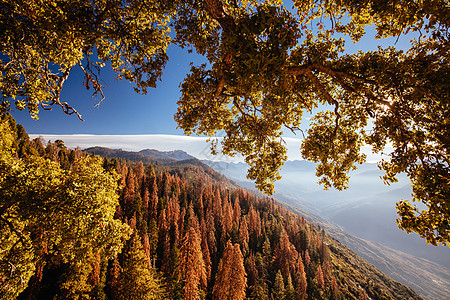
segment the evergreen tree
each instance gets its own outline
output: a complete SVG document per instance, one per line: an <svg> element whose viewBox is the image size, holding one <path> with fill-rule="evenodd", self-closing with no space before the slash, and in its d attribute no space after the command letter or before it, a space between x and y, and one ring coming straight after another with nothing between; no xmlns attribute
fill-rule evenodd
<svg viewBox="0 0 450 300"><path fill-rule="evenodd" d="M242 248L242 252L245 254L247 253L249 246L248 247L249 238L247 220L248 219L244 216L240 222L239 235L238 239L240 244Z"/></svg>
<svg viewBox="0 0 450 300"><path fill-rule="evenodd" d="M323 291L325 287L325 284L323 272L321 266L322 265L318 265L316 273L316 275L315 279L317 283L317 286Z"/></svg>
<svg viewBox="0 0 450 300"><path fill-rule="evenodd" d="M280 270L279 269L277 273L276 273L274 286L272 296L273 294L273 299L277 299L284 300L285 296L285 291L284 280L282 274Z"/></svg>
<svg viewBox="0 0 450 300"><path fill-rule="evenodd" d="M295 290L293 284L291 275L289 275L287 279L287 282L285 290L285 300L292 300L296 299L296 295Z"/></svg>
<svg viewBox="0 0 450 300"><path fill-rule="evenodd" d="M296 278L297 280L296 289L299 296L300 300L304 300L308 298L307 291L307 279L305 271L303 262L301 257L299 254L299 257L297 261L297 271Z"/></svg>
<svg viewBox="0 0 450 300"><path fill-rule="evenodd" d="M181 258L180 263L180 271L182 275L184 283L183 290L183 299L192 300L201 299L201 296L206 285L206 270L201 248L201 240L198 232L192 225L187 231L183 239L180 251Z"/></svg>
<svg viewBox="0 0 450 300"><path fill-rule="evenodd" d="M117 295L115 295L115 299L121 299L125 300L132 299L165 299L166 292L163 286L161 278L157 274L155 270L151 267L151 263L144 251L143 247L137 235L134 234L129 242L129 246L126 250L123 257L122 270L117 280Z"/></svg>
<svg viewBox="0 0 450 300"><path fill-rule="evenodd" d="M245 298L245 292L247 285L247 281L243 257L238 244L233 245L229 240L225 249L223 256L220 262L213 290L213 299L234 300L241 300Z"/></svg>

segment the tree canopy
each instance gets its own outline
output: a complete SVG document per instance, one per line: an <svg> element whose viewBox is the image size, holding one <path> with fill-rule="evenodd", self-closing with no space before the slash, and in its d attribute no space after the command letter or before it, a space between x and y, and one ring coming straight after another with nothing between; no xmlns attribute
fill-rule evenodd
<svg viewBox="0 0 450 300"><path fill-rule="evenodd" d="M386 183L395 182L397 174L405 172L411 180L413 189L412 200L422 202L427 207L422 211L405 199L397 203L399 227L409 232L415 231L433 245L449 243L450 238L449 115L449 40L450 8L445 0L294 1L294 12L285 8L280 1L227 1L215 0L195 1L100 0L90 1L25 1L7 0L0 3L1 53L1 110L8 111L13 100L18 109L27 109L36 117L39 108L48 109L53 105L60 105L65 113L79 114L72 105L60 98L60 92L71 70L78 66L85 74L84 85L103 97L98 71L108 63L119 77L135 83L137 92L144 92L156 83L167 59L166 48L171 43L194 50L208 59L208 64L194 66L181 84L182 94L175 119L186 134L204 134L212 137L222 130L226 134L221 141L223 153L230 155L242 154L250 167L248 177L256 182L257 187L269 194L273 192L273 182L280 178L279 169L287 158L282 136L284 130L299 132L303 114L321 108L312 119L301 148L303 157L317 163L317 175L324 187L347 188L348 172L366 159L360 147L370 144L376 152L383 152L387 145L393 147L390 158L380 163ZM414 33L410 48L405 52L394 47L352 54L345 53L344 36L357 43L364 34L367 26L375 27L377 38L394 37ZM173 29L176 33L170 38L168 29Z"/></svg>
<svg viewBox="0 0 450 300"><path fill-rule="evenodd" d="M106 172L102 167L102 158L85 156L72 159L72 167L66 170L59 164L39 155L35 149L30 146L23 158L18 158L18 148L27 148L16 141L29 142L28 137L21 127L17 126L10 115L3 115L0 119L0 133L2 137L0 145L0 295L6 299L14 299L26 288L31 276L47 263L46 259L56 265L64 264L67 269L71 270L61 285L66 299L83 290L83 284L92 269L89 264L95 259L96 252L112 259L122 248L123 242L130 235L130 228L118 220L113 218L118 201L118 196L115 192L117 188L117 174Z"/></svg>

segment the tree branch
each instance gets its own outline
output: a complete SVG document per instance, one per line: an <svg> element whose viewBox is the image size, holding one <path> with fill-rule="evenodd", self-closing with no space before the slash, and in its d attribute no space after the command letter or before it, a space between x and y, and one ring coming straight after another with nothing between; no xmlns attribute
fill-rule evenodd
<svg viewBox="0 0 450 300"><path fill-rule="evenodd" d="M375 81L359 76L344 72L332 69L332 68L321 65L315 64L310 64L306 65L296 66L291 66L286 69L286 74L293 76L302 75L306 76L311 79L314 83L318 82L319 83L318 87L322 84L311 77L311 71L314 70L330 75L334 79L339 82L342 87L349 92L356 93L356 89L346 83L343 79L344 78L370 85L376 85ZM373 95L374 94L365 87L360 87L366 97L371 100L378 104L387 106L390 109L392 109L392 104L388 101L379 98ZM331 103L335 100L330 97L326 96L327 102Z"/></svg>
<svg viewBox="0 0 450 300"><path fill-rule="evenodd" d="M236 31L236 24L233 17L229 15L228 11L225 9L221 1L219 0L205 0L204 3L206 4L206 8L211 17L217 21L220 25L221 26L223 31L232 32Z"/></svg>
<svg viewBox="0 0 450 300"><path fill-rule="evenodd" d="M18 237L20 241L24 247L26 246L25 239L22 233L14 227L14 226L10 221L5 218L1 216L0 217L0 221L2 221L7 224L11 231L15 233Z"/></svg>

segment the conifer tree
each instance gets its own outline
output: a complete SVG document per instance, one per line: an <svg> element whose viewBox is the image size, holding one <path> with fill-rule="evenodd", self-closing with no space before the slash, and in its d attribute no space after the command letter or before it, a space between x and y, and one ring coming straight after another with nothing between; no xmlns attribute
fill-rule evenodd
<svg viewBox="0 0 450 300"><path fill-rule="evenodd" d="M169 269L168 273L169 293L170 299L182 299L182 287L183 289L182 275L180 272L180 252L177 245L173 245L170 254Z"/></svg>
<svg viewBox="0 0 450 300"><path fill-rule="evenodd" d="M248 246L249 238L247 222L247 218L244 216L240 222L239 235L238 239L240 244L242 248L242 251L244 254L247 253L249 247Z"/></svg>
<svg viewBox="0 0 450 300"><path fill-rule="evenodd" d="M248 280L248 285L251 286L255 285L257 282L259 277L258 270L256 264L256 260L255 256L253 252L250 252L250 253L246 259L245 262L245 269L247 270Z"/></svg>
<svg viewBox="0 0 450 300"><path fill-rule="evenodd" d="M287 276L295 271L295 265L296 259L297 261L298 254L295 248L291 243L288 236L286 231L283 228L280 239L274 252L274 258L273 262L275 266L277 266L281 271L283 276Z"/></svg>
<svg viewBox="0 0 450 300"><path fill-rule="evenodd" d="M149 213L148 214L149 209L150 195L148 188L144 186L144 189L142 197L142 201L143 209L145 213L145 216L148 217Z"/></svg>
<svg viewBox="0 0 450 300"><path fill-rule="evenodd" d="M156 272L151 266L151 263L145 253L142 245L137 235L134 234L129 242L129 246L123 255L122 270L118 278L116 299L126 300L131 299L165 299L166 292L159 277Z"/></svg>
<svg viewBox="0 0 450 300"><path fill-rule="evenodd" d="M233 211L230 203L227 198L223 201L222 212L222 226L223 230L222 235L222 241L226 241L228 239L232 229L233 223Z"/></svg>
<svg viewBox="0 0 450 300"><path fill-rule="evenodd" d="M277 299L284 300L285 296L285 291L284 280L282 274L280 270L278 270L275 277L275 281L272 296L273 294L273 299Z"/></svg>
<svg viewBox="0 0 450 300"><path fill-rule="evenodd" d="M156 220L157 216L157 212L159 200L158 195L158 189L157 185L156 180L153 180L152 186L149 188L151 188L151 192L149 204L149 212L150 210L149 216L155 218Z"/></svg>
<svg viewBox="0 0 450 300"><path fill-rule="evenodd" d="M325 284L324 277L321 265L318 265L316 273L316 277L315 277L318 287L323 291L325 287Z"/></svg>
<svg viewBox="0 0 450 300"><path fill-rule="evenodd" d="M113 295L117 295L118 294L119 282L119 277L122 270L120 263L117 256L113 259L111 266L108 271L108 275L107 278L108 282L107 289L107 294L108 294L110 298L114 299Z"/></svg>
<svg viewBox="0 0 450 300"><path fill-rule="evenodd" d="M181 258L180 263L180 271L183 277L184 282L183 291L183 299L190 300L194 300L201 299L202 289L206 288L206 270L201 247L201 240L198 232L192 225L187 231L183 239L180 251Z"/></svg>
<svg viewBox="0 0 450 300"><path fill-rule="evenodd" d="M209 283L211 278L212 272L211 268L212 268L211 256L208 243L208 236L206 233L206 224L204 218L203 219L202 217L200 226L201 230L201 245L204 261L205 262L206 274L207 282Z"/></svg>
<svg viewBox="0 0 450 300"><path fill-rule="evenodd" d="M295 294L296 296L295 290L293 284L291 275L289 274L288 278L287 279L287 283L285 289L285 300L292 300L296 299Z"/></svg>
<svg viewBox="0 0 450 300"><path fill-rule="evenodd" d="M255 233L258 238L261 234L261 222L259 214L256 211L253 206L254 205L251 205L249 211L248 216L249 214L249 229L251 233Z"/></svg>
<svg viewBox="0 0 450 300"><path fill-rule="evenodd" d="M247 280L244 265L244 260L238 244L232 245L231 241L228 241L227 246L224 251L223 257L220 262L213 290L213 299L219 300L241 300L245 298L247 284Z"/></svg>
<svg viewBox="0 0 450 300"><path fill-rule="evenodd" d="M213 211L216 228L217 228L220 226L222 219L222 202L221 195L219 189L217 189L215 194L213 202L212 201L213 207Z"/></svg>
<svg viewBox="0 0 450 300"><path fill-rule="evenodd" d="M145 178L144 167L142 161L140 161L136 163L134 167L134 173L136 178L137 184L137 189L140 190L141 190L142 187L144 182L145 182Z"/></svg>
<svg viewBox="0 0 450 300"><path fill-rule="evenodd" d="M236 196L233 205L233 221L235 222L237 226L240 226L241 212L241 210L239 198L240 197Z"/></svg>
<svg viewBox="0 0 450 300"><path fill-rule="evenodd" d="M158 228L155 219L151 218L149 224L147 237L148 235L149 256L153 261L152 265L154 266L154 262L156 254L158 241Z"/></svg>
<svg viewBox="0 0 450 300"><path fill-rule="evenodd" d="M267 284L264 280L260 279L257 284L256 284L252 286L250 291L250 295L249 299L260 300L269 300L268 292L268 288Z"/></svg>
<svg viewBox="0 0 450 300"><path fill-rule="evenodd" d="M297 269L296 280L297 278L296 290L299 296L299 300L304 300L308 297L307 292L307 279L305 271L303 262L301 256L299 255L297 262Z"/></svg>
<svg viewBox="0 0 450 300"><path fill-rule="evenodd" d="M307 248L305 251L304 262L305 262L304 264L306 273L307 272L309 272L310 268L309 269L311 262L311 258L309 252L309 251Z"/></svg>

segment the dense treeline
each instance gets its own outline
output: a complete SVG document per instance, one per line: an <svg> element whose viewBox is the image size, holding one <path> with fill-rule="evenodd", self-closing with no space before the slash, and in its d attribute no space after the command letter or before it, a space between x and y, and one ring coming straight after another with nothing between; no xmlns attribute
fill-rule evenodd
<svg viewBox="0 0 450 300"><path fill-rule="evenodd" d="M358 260L343 252L341 245L326 235L324 231L278 205L273 199L258 197L248 192L234 187L202 167L186 163L175 166L154 165L115 159L104 159L66 148L61 140L44 145L38 138L30 142L22 126L16 124L10 116L4 116L1 123L2 141L1 147L0 184L1 208L0 214L1 238L1 253L0 286L1 298L11 299L20 294L19 299L300 299L397 299L419 298L411 290L378 274L364 275ZM47 170L45 174L37 171Z"/></svg>

